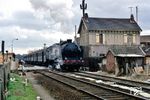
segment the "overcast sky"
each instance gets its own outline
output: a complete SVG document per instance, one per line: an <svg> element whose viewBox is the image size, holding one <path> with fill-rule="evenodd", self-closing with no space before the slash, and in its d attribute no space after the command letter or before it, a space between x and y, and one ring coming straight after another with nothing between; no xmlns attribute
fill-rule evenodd
<svg viewBox="0 0 150 100"><path fill-rule="evenodd" d="M10 52L11 52L11 48L12 42L13 40L13 45L14 51L15 53L19 53L21 54L26 53L31 50L42 48L44 43L48 46L54 43L59 42L60 39L64 40L68 38L72 38L73 40L74 35L75 25L79 26L80 20L82 16L82 12L79 5L81 4L82 0L0 0L0 40L4 40L5 42L5 49L6 49ZM150 34L150 8L149 3L150 5L150 0L85 0L88 5L88 7L86 11L90 17L112 18L129 18L131 13L129 7L133 7L133 14L135 14L135 7L138 6L139 10L138 16L139 21L138 22L143 31L142 31L141 35ZM18 40L14 39L18 38Z"/></svg>

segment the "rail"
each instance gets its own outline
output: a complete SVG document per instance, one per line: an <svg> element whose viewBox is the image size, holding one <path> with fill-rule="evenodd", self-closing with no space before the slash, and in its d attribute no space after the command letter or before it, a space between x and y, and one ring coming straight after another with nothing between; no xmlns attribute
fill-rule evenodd
<svg viewBox="0 0 150 100"><path fill-rule="evenodd" d="M109 87L99 85L91 82L87 82L87 81L71 77L65 75L57 72L47 72L43 71L45 72L37 72L47 77L56 80L54 81L58 81L73 88L77 90L85 93L89 95L98 99L104 100L105 99L110 99L108 100L113 99L113 100L116 99L121 99L119 100L125 99L140 100L144 100L145 98L133 95L120 91L113 89Z"/></svg>

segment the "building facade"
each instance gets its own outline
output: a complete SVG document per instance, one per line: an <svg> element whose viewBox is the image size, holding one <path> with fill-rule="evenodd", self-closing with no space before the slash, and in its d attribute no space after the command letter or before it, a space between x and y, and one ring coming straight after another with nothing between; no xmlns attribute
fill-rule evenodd
<svg viewBox="0 0 150 100"><path fill-rule="evenodd" d="M87 58L101 57L105 57L109 49L112 45L140 45L140 32L142 31L141 29L134 19L133 15L132 14L130 18L98 18L88 17L88 16L86 13L85 15L81 20L78 31L79 37L79 43L84 49L84 57ZM105 59L104 61L100 61L101 63L106 64L106 63Z"/></svg>
<svg viewBox="0 0 150 100"><path fill-rule="evenodd" d="M141 42L141 46L146 55L145 59L145 63L146 65L150 65L150 35L145 35L140 37Z"/></svg>

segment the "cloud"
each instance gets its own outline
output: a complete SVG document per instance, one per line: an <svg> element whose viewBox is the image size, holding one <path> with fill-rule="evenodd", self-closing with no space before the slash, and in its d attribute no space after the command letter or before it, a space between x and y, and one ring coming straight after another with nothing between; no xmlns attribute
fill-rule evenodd
<svg viewBox="0 0 150 100"><path fill-rule="evenodd" d="M141 35L150 35L150 29L148 30L143 30L141 33Z"/></svg>
<svg viewBox="0 0 150 100"><path fill-rule="evenodd" d="M4 16L3 15L2 11L1 13L0 11L0 17Z"/></svg>
<svg viewBox="0 0 150 100"><path fill-rule="evenodd" d="M12 39L17 38L19 38L19 40L14 42L14 51L27 53L28 50L35 49L42 48L44 43L46 43L48 47L54 43L55 43L59 42L60 38L64 40L69 38L73 38L74 34L74 27L75 25L79 26L82 15L82 10L80 9L80 5L82 2L82 0L0 0L0 34L1 40L5 40L6 45L6 49L12 50L11 49L11 43ZM142 34L149 34L150 32L150 27L149 22L150 18L150 14L148 13L150 9L150 1L136 0L99 0L85 0L85 1L88 5L88 7L86 11L88 13L89 17L110 18L129 18L130 16L130 11L129 7L132 6L134 7L133 12L135 15L135 6L139 6L139 24L143 30ZM64 34L64 33L68 33L69 34Z"/></svg>
<svg viewBox="0 0 150 100"><path fill-rule="evenodd" d="M51 44L57 43L61 40L59 39L66 40L66 37L69 38L73 39L73 34L64 34L61 32L54 32L50 34L48 30L38 30L28 29L24 29L20 27L16 26L12 26L14 27L4 27L0 28L0 32L1 40L4 40L6 45L4 46L6 46L6 50L11 51L11 47L12 41L13 39L18 38L18 40L14 41L14 51L17 52L19 51L19 47L21 51L22 49L22 52L18 52L22 54L23 53L27 53L27 51L28 51L27 48L30 50L33 49L37 49L42 48L44 43L48 44L46 45L48 46L53 45ZM26 52L25 50L27 50Z"/></svg>
<svg viewBox="0 0 150 100"><path fill-rule="evenodd" d="M72 10L73 1L71 0L30 0L31 3L33 7L39 15L37 15L41 17L40 18L44 19L48 24L49 22L50 27L52 27L59 24L58 29L60 30L58 31L63 31L65 33L69 33L71 32L74 25L73 26L72 20L74 16L73 9ZM50 20L45 20L48 19Z"/></svg>
<svg viewBox="0 0 150 100"><path fill-rule="evenodd" d="M134 15L136 19L135 12L135 8L137 5L139 9L138 14L138 20L139 18L138 22L139 26L143 29L141 30L146 30L150 29L150 26L148 20L150 20L150 14L146 12L149 12L150 8L149 3L150 5L150 1L136 0L114 0L116 1L112 0L99 0L101 1L93 0L86 0L87 5L88 3L88 7L86 11L87 13L88 11L89 16L92 17L110 18L129 18L131 13L129 7L133 7L132 12ZM80 2L81 4L81 1L77 2L79 3Z"/></svg>
<svg viewBox="0 0 150 100"><path fill-rule="evenodd" d="M34 13L27 11L19 11L14 13L13 13L12 17L8 19L4 19L0 20L0 27L4 27L8 26L6 27L11 26L20 26L18 27L29 29L42 30L46 28L48 28L44 21L42 20L37 19L34 15Z"/></svg>

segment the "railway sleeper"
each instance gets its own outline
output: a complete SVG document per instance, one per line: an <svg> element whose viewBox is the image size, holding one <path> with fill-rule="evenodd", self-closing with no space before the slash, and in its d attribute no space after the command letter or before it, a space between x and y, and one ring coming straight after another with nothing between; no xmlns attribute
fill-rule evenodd
<svg viewBox="0 0 150 100"><path fill-rule="evenodd" d="M110 95L106 94L105 95L101 95L99 96L110 97L108 98L115 97L124 97L122 96L115 95L109 94Z"/></svg>
<svg viewBox="0 0 150 100"><path fill-rule="evenodd" d="M82 96L83 100L97 100L97 99L87 96Z"/></svg>
<svg viewBox="0 0 150 100"><path fill-rule="evenodd" d="M124 98L124 96L123 95L113 94L96 94L106 98Z"/></svg>
<svg viewBox="0 0 150 100"><path fill-rule="evenodd" d="M109 98L109 100L131 100L131 98L129 98L119 97L121 98L117 97L115 98ZM133 99L132 98L132 100L133 100Z"/></svg>

